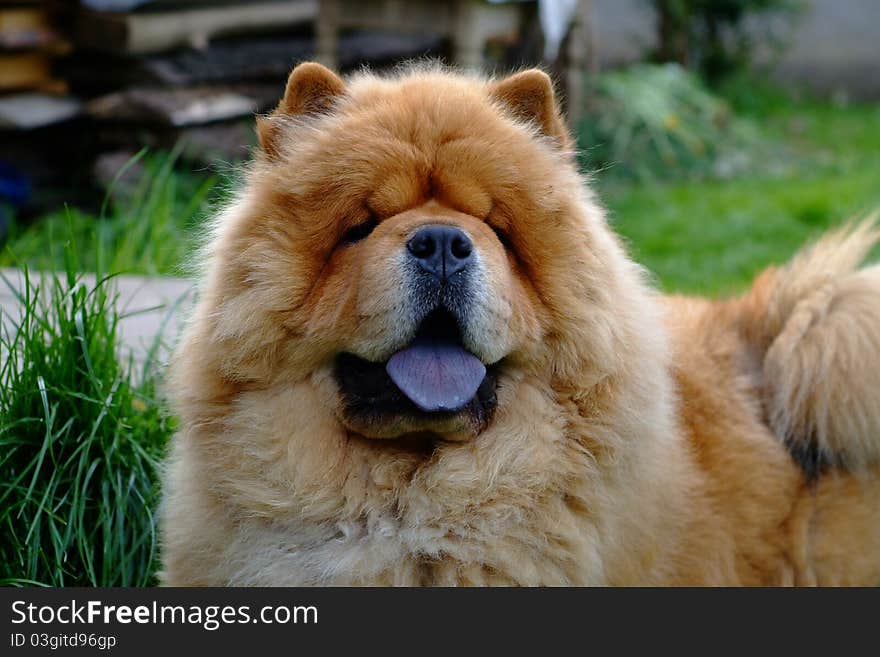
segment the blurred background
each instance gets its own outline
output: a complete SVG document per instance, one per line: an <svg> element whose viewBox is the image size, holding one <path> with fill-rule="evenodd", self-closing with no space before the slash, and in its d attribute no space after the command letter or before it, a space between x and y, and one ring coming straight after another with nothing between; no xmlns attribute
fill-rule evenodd
<svg viewBox="0 0 880 657"><path fill-rule="evenodd" d="M164 365L184 310L193 300L188 264L208 217L230 192L255 144L253 116L278 102L288 71L301 60L316 59L342 70L391 67L404 60L428 58L497 75L538 64L554 74L579 151L579 161L634 255L665 290L728 295L742 290L762 267L788 259L802 243L832 225L880 207L880 0L90 0L45 2L0 0L0 585L145 585L154 583L157 547L153 510L159 495L158 472L175 421L160 398Z"/></svg>

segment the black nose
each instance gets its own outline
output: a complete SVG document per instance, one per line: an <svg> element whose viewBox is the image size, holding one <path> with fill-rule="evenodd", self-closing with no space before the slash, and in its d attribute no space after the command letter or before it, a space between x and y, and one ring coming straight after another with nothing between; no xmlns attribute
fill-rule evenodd
<svg viewBox="0 0 880 657"><path fill-rule="evenodd" d="M408 251L422 268L443 280L464 269L471 260L473 248L472 242L462 230L449 225L427 225L419 229L407 244Z"/></svg>

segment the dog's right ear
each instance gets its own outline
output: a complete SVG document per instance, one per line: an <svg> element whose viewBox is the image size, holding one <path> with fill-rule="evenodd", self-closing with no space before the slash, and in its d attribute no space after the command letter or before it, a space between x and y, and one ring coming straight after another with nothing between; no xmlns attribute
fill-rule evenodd
<svg viewBox="0 0 880 657"><path fill-rule="evenodd" d="M295 67L289 76L284 95L276 108L271 114L257 118L256 130L259 142L263 150L270 156L277 155L281 120L287 116L322 114L329 111L337 99L345 93L345 82L331 70L316 62L306 62Z"/></svg>

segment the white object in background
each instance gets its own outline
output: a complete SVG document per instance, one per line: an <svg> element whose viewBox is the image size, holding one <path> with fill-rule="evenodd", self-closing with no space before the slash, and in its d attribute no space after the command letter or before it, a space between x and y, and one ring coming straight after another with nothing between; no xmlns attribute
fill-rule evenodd
<svg viewBox="0 0 880 657"><path fill-rule="evenodd" d="M562 42L565 37L574 18L578 0L539 0L539 16L545 43L544 52L544 59L550 63L557 58Z"/></svg>
<svg viewBox="0 0 880 657"><path fill-rule="evenodd" d="M60 96L28 92L0 97L0 128L31 129L60 122L72 118L78 114L80 109L80 103L74 98L67 96Z"/></svg>

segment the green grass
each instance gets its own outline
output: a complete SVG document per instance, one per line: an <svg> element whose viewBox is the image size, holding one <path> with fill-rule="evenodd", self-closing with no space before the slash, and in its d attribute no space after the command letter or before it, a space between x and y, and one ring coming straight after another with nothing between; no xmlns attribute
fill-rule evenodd
<svg viewBox="0 0 880 657"><path fill-rule="evenodd" d="M137 378L129 363L119 361L118 316L110 278L100 278L89 286L77 274L76 247L68 242L63 275L43 275L38 285L26 285L20 296L22 318L10 317L0 337L0 578L0 585L67 585L140 586L153 582L157 541L152 511L158 498L157 473L171 427L155 395L155 374L149 361ZM15 291L10 281L0 281Z"/></svg>
<svg viewBox="0 0 880 657"><path fill-rule="evenodd" d="M747 173L728 180L683 180L634 182L616 174L613 167L595 174L600 197L609 207L613 224L629 243L634 257L649 268L665 290L714 294L741 291L757 272L772 263L785 262L800 246L829 227L880 207L880 106L867 104L839 108L827 102L795 101L778 94L769 96L761 93L741 94L739 111L759 122L767 137L787 151L788 164L778 172Z"/></svg>
<svg viewBox="0 0 880 657"><path fill-rule="evenodd" d="M63 208L28 225L13 224L6 242L8 248L0 252L0 266L15 266L25 263L35 268L48 269L63 269L66 243L72 241L84 247L80 266L87 271L104 271L149 274L180 275L198 240L198 229L209 212L212 201L220 189L215 176L181 170L176 152L147 155L143 152L125 166L134 166L142 159L144 172L133 189L126 193L110 194L97 216L76 208Z"/></svg>

